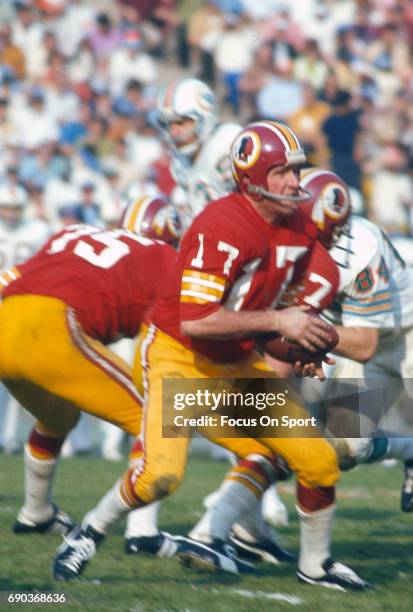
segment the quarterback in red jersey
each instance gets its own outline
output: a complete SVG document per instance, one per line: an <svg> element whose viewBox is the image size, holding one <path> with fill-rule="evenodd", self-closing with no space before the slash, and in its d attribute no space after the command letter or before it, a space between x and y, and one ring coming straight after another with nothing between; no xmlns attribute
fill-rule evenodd
<svg viewBox="0 0 413 612"><path fill-rule="evenodd" d="M131 368L104 345L122 337L136 337L146 311L153 302L176 259L176 252L171 246L134 233L177 242L180 230L174 223L174 209L160 199L144 198L129 205L123 220L123 228L107 231L84 225L71 226L52 237L39 252L25 263L2 274L0 284L3 288L0 309L0 324L3 332L0 338L0 378L20 403L38 419L25 448L25 501L14 527L15 533L65 531L74 526L71 520L52 503L51 491L53 475L61 447L66 436L75 425L82 410L117 425L134 437L140 433L141 398L133 383Z"/></svg>
<svg viewBox="0 0 413 612"><path fill-rule="evenodd" d="M55 578L66 580L78 576L93 556L108 527L131 508L142 506L173 492L183 478L189 441L184 437L162 437L162 405L174 406L175 391L162 382L168 378L233 380L233 391L238 379L272 379L273 383L289 388L253 349L256 334L275 332L297 341L308 350L324 349L329 339L328 325L309 314L304 306L275 310L277 302L293 275L296 264L316 243L313 225L305 221L298 210L299 204L310 196L299 187L298 168L306 159L296 136L284 125L266 120L248 125L233 142L230 156L240 192L211 203L193 222L182 241L178 267L151 318L151 323L139 339L141 363L135 370L135 383L142 375L145 392L144 430L140 438L141 454L137 462L84 519L78 532L59 549L54 566ZM272 435L258 440L247 438L241 429L238 436L217 439L207 427L198 427L201 432L243 458L227 482L227 520L230 524L259 497L280 469L280 464L274 462L274 455L280 455L297 475L297 497L301 528L301 544L298 577L308 583L339 588L362 589L367 585L355 572L330 558L330 533L334 510L334 487L339 475L336 456L328 442L309 425L308 414L292 389L288 389L284 412L299 423L295 437L283 437L276 425ZM181 538L177 555L189 566L193 561L235 572L245 569L233 558L220 534L210 537L199 529L196 538ZM271 405L265 406L273 415Z"/></svg>

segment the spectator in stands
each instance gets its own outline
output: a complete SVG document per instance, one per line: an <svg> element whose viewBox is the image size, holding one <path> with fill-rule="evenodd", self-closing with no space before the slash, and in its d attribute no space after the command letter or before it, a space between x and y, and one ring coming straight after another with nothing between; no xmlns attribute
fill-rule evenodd
<svg viewBox="0 0 413 612"><path fill-rule="evenodd" d="M0 147L5 147L9 142L13 141L16 135L16 128L10 118L10 114L9 110L10 104L10 99L4 94L0 94Z"/></svg>
<svg viewBox="0 0 413 612"><path fill-rule="evenodd" d="M121 45L122 35L120 30L118 27L114 26L110 17L107 13L102 12L97 15L94 28L88 37L91 49L97 58L107 58Z"/></svg>
<svg viewBox="0 0 413 612"><path fill-rule="evenodd" d="M74 211L79 222L97 226L103 227L103 223L100 206L95 197L95 184L91 181L86 181L81 185L80 200L75 203Z"/></svg>
<svg viewBox="0 0 413 612"><path fill-rule="evenodd" d="M13 42L23 53L25 57L26 71L28 78L34 77L37 73L37 59L42 52L43 44L43 38L45 27L41 20L37 19L35 9L30 3L18 0L16 3L16 15L11 25L13 38Z"/></svg>
<svg viewBox="0 0 413 612"><path fill-rule="evenodd" d="M10 68L15 78L21 80L25 77L26 71L26 62L24 54L20 48L13 43L12 38L12 31L10 25L3 22L0 26L0 64L4 64Z"/></svg>
<svg viewBox="0 0 413 612"><path fill-rule="evenodd" d="M274 75L268 80L266 84L257 95L257 109L259 118L271 118L278 121L287 122L293 113L303 106L303 97L302 84L292 78L292 63L286 62L283 66L279 65L274 71Z"/></svg>
<svg viewBox="0 0 413 612"><path fill-rule="evenodd" d="M153 83L158 78L158 70L155 62L144 50L142 36L138 29L130 29L123 32L122 47L116 50L111 56L109 60L108 71L108 76L110 88L112 95L117 95L121 94L128 81L133 78L145 84Z"/></svg>
<svg viewBox="0 0 413 612"><path fill-rule="evenodd" d="M353 109L351 105L351 95L347 92L341 92L341 94L337 95L333 103L331 112L322 125L322 131L325 137L328 148L330 152L330 165L333 171L339 175L350 186L360 190L361 185L360 166L358 162L359 151L358 149L360 133L359 115L359 111Z"/></svg>
<svg viewBox="0 0 413 612"><path fill-rule="evenodd" d="M370 218L385 229L392 235L413 235L413 185L411 177L407 172L408 164L408 158L405 150L398 143L394 142L383 147L377 161L377 167L371 177L371 189L372 193L370 207Z"/></svg>
<svg viewBox="0 0 413 612"><path fill-rule="evenodd" d="M256 99L258 94L273 76L273 50L271 42L266 42L257 47L254 54L252 63L250 67L241 77L239 81L238 86L241 98L241 116L245 118L245 123L252 121L257 115Z"/></svg>
<svg viewBox="0 0 413 612"><path fill-rule="evenodd" d="M251 65L253 60L253 45L252 45L254 33L241 18L234 13L227 15L224 22L224 29L220 37L214 50L214 59L216 68L223 80L226 89L227 99L236 115L239 111L239 90L238 86L240 78Z"/></svg>
<svg viewBox="0 0 413 612"><path fill-rule="evenodd" d="M57 141L59 134L59 127L57 122L49 113L45 103L45 94L43 89L37 86L33 86L28 90L25 103L24 101L22 106L13 108L13 119L18 130L17 138L20 146L29 149L35 148L46 141Z"/></svg>
<svg viewBox="0 0 413 612"><path fill-rule="evenodd" d="M320 91L323 87L328 74L328 67L321 54L319 48L317 41L313 39L309 39L306 43L303 53L295 58L294 63L293 75L296 80L310 83L316 91Z"/></svg>
<svg viewBox="0 0 413 612"><path fill-rule="evenodd" d="M331 111L330 105L316 97L316 91L310 82L304 82L302 86L303 105L289 117L289 125L300 140L306 152L307 158L310 163L316 166L325 167L328 160L325 144L325 140L322 135L322 126L325 120L329 115Z"/></svg>

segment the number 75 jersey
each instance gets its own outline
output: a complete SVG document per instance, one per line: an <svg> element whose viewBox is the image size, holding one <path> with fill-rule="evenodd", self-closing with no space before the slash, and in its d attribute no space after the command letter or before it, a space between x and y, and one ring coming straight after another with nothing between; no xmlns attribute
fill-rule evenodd
<svg viewBox="0 0 413 612"><path fill-rule="evenodd" d="M195 219L182 241L178 267L171 275L170 283L154 311L152 318L154 324L189 347L218 362L231 362L246 358L256 345L254 339L216 341L212 340L191 340L180 333L180 321L202 319L222 307L235 311L251 311L279 308L281 297L292 280L297 281L296 272L300 268L305 282L313 284L312 292L306 291L307 302L317 310L330 303L338 285L338 270L333 260L315 238L317 230L313 223L298 211L281 226L272 226L261 217L242 194L232 194L213 202ZM310 261L313 269L309 276L308 266ZM319 257L312 257L315 248Z"/></svg>
<svg viewBox="0 0 413 612"><path fill-rule="evenodd" d="M38 253L24 263L13 268L0 275L0 285L4 286L2 293L3 300L12 295L32 294L55 297L73 308L84 331L90 336L104 343L110 343L122 336L133 338L137 334L147 309L152 305L176 259L176 252L168 245L144 238L123 229L104 231L96 227L83 225L72 225L53 236Z"/></svg>

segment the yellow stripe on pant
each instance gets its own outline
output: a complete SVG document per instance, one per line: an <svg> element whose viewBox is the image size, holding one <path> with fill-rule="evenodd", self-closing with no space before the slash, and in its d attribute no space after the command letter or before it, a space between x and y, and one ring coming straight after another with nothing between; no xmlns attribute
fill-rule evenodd
<svg viewBox="0 0 413 612"><path fill-rule="evenodd" d="M113 423L134 436L139 435L142 414L140 399L132 381L131 369L127 364L101 343L88 337L82 330L75 317L73 310L60 300L46 296L24 295L7 297L0 305L0 378L23 405L38 418L49 431L59 435L67 433L75 423L81 410Z"/></svg>
<svg viewBox="0 0 413 612"><path fill-rule="evenodd" d="M149 502L169 494L175 490L184 476L189 440L181 437L162 438L162 402L172 402L172 398L162 397L162 380L166 378L277 378L277 374L255 353L246 361L233 364L217 364L204 357L189 350L171 337L150 325L139 337L134 373L135 385L145 391L141 437L143 456L141 462L133 471L133 484L137 497L145 502ZM255 453L270 457L275 453L285 458L303 485L310 487L335 485L339 475L335 452L324 438L304 437L314 435L314 429L308 430L303 428L303 438L267 438L258 440L243 437L217 438L213 430L203 427L197 430L213 441L223 446L243 459ZM305 418L309 415L298 402L288 398L284 413L295 418ZM289 387L289 396L294 398L294 391ZM284 380L282 388L288 388Z"/></svg>

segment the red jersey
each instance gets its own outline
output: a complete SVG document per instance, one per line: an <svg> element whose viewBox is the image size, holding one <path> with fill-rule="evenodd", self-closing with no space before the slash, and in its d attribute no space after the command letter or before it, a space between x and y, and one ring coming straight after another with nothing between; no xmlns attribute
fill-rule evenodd
<svg viewBox="0 0 413 612"><path fill-rule="evenodd" d="M17 278L2 291L2 298L13 295L32 294L58 298L74 309L78 320L87 334L104 343L109 343L121 337L136 337L145 312L156 298L177 258L176 252L168 245L144 238L123 229L107 231L84 225L72 225L52 237L39 252L25 263L17 267Z"/></svg>
<svg viewBox="0 0 413 612"><path fill-rule="evenodd" d="M337 288L338 280L338 271L335 263L316 239L317 230L314 224L299 211L279 226L272 226L263 219L242 194L231 194L212 203L196 218L183 238L177 267L172 271L167 288L152 312L152 320L155 325L187 346L220 363L237 361L246 357L255 347L255 339L249 338L223 341L190 339L180 334L180 321L200 319L223 307L236 311L243 310L253 311L276 308L300 263L309 291L320 290L320 283L309 280L307 265L311 261L315 265L311 254L316 244L323 256L323 265L316 270L321 275L323 269L323 306L328 288L330 302Z"/></svg>

